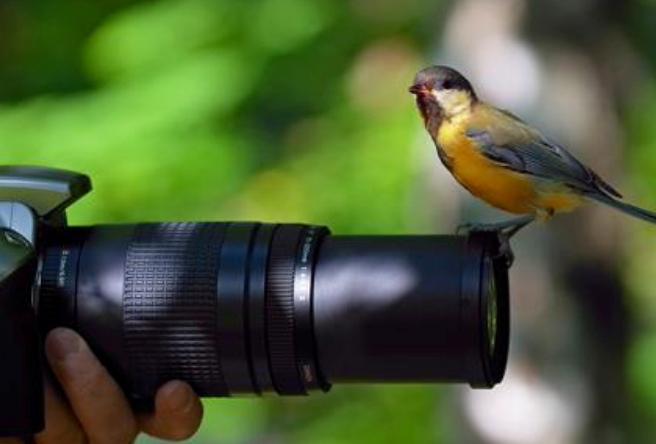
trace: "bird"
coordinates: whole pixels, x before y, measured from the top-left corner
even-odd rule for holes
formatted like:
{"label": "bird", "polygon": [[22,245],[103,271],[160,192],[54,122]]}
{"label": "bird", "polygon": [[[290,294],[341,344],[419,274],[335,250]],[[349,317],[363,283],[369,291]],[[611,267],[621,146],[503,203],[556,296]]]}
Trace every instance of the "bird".
{"label": "bird", "polygon": [[508,238],[535,220],[547,220],[556,214],[572,211],[588,201],[597,201],[629,215],[656,224],[656,213],[622,201],[621,194],[589,167],[585,165],[560,144],[546,137],[542,133],[511,113],[480,100],[470,82],[459,71],[447,66],[431,66],[418,71],[408,91],[414,95],[417,107],[426,129],[435,144],[440,161],[461,185],[473,195],[495,207],[518,216],[511,219],[495,223],[464,225],[466,229],[489,230],[505,233]]}

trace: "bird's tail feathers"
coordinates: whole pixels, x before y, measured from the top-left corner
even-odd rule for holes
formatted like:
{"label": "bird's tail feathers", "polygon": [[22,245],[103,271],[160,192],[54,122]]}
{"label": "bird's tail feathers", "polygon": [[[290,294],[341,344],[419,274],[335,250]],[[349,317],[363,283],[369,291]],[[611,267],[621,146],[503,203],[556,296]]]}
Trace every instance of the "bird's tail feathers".
{"label": "bird's tail feathers", "polygon": [[651,223],[656,224],[656,213],[647,210],[639,207],[616,199],[607,195],[599,193],[587,194],[588,197],[599,202],[610,206],[624,213]]}

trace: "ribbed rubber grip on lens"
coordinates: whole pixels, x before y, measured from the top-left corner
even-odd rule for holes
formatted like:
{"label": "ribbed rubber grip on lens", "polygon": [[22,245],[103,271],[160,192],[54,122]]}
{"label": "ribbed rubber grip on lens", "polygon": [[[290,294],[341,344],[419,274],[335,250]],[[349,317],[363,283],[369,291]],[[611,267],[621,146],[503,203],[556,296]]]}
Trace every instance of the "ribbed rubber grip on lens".
{"label": "ribbed rubber grip on lens", "polygon": [[268,277],[266,285],[267,332],[273,384],[278,393],[284,395],[306,394],[298,372],[294,336],[294,269],[296,256],[303,227],[298,225],[281,225],[276,231],[272,242],[268,268]]}
{"label": "ribbed rubber grip on lens", "polygon": [[124,303],[123,307],[125,344],[131,369],[132,389],[137,393],[152,396],[160,385],[170,380],[181,379],[190,383],[199,394],[210,393],[217,397],[228,395],[223,373],[220,364],[220,352],[217,345],[217,284],[219,251],[225,232],[225,225],[198,223],[165,223],[161,224],[143,224],[138,226],[128,250],[125,269]]}

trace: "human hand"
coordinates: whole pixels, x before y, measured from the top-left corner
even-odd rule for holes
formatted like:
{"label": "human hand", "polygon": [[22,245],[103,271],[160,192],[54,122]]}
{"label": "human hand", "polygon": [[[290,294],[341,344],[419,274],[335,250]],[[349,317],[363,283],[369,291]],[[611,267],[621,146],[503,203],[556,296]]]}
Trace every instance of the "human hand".
{"label": "human hand", "polygon": [[[63,328],[56,328],[49,333],[46,339],[45,350],[48,361],[67,398],[63,399],[50,384],[46,384],[45,408],[46,412],[46,428],[34,438],[37,444],[72,444],[81,443],[100,444],[104,443],[119,444],[132,443],[141,431],[158,438],[172,440],[183,440],[193,435],[199,427],[202,416],[202,404],[188,384],[180,381],[171,381],[162,386],[156,394],[154,413],[137,415],[132,410],[121,388],[93,354],[84,340],[74,331]],[[0,439],[0,444],[22,443],[20,439]]]}

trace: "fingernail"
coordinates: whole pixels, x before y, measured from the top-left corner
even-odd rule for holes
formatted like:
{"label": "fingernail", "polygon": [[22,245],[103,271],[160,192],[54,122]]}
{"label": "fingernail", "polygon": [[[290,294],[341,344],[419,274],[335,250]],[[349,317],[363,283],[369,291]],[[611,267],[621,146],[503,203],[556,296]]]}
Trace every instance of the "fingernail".
{"label": "fingernail", "polygon": [[46,346],[48,353],[56,360],[62,362],[80,350],[81,342],[79,336],[71,330],[64,328],[55,328],[49,333]]}
{"label": "fingernail", "polygon": [[184,411],[191,407],[193,400],[193,395],[184,383],[176,381],[176,382],[169,383],[167,387],[165,387],[166,393],[165,393],[168,399],[168,408],[172,411]]}

